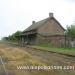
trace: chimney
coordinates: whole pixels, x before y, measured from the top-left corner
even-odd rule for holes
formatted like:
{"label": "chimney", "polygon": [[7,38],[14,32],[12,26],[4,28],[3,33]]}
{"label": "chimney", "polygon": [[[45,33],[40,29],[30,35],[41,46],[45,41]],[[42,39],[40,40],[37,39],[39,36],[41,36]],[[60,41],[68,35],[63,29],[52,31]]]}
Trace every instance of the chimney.
{"label": "chimney", "polygon": [[35,24],[35,21],[32,21],[32,24]]}
{"label": "chimney", "polygon": [[49,13],[49,16],[50,18],[53,17],[53,13]]}

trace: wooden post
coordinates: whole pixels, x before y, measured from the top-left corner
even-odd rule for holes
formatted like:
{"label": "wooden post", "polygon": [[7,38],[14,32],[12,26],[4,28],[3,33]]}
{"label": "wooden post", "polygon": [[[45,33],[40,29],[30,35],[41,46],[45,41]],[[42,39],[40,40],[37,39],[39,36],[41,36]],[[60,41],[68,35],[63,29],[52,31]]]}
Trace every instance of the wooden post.
{"label": "wooden post", "polygon": [[22,46],[24,46],[24,38],[22,36]]}

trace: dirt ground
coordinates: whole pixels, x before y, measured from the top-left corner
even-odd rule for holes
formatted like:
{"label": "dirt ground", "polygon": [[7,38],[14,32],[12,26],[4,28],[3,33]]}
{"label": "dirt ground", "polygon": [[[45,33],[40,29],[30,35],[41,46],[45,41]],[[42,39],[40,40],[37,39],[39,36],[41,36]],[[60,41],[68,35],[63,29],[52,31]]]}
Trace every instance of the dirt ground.
{"label": "dirt ground", "polygon": [[[63,55],[58,54],[56,53],[52,53],[44,51],[42,51],[34,49],[23,47],[15,46],[2,43],[0,43],[0,58],[1,56],[0,61],[0,75],[75,75],[75,59],[74,57],[70,57]],[[23,66],[21,67],[26,66],[32,66],[36,67],[34,66],[38,67],[39,65],[39,69],[32,69],[28,68],[30,69],[22,68],[18,68],[20,65],[20,67]],[[57,69],[59,68],[56,68],[60,66],[64,68],[60,69]],[[42,68],[45,66],[48,68],[46,69]]]}

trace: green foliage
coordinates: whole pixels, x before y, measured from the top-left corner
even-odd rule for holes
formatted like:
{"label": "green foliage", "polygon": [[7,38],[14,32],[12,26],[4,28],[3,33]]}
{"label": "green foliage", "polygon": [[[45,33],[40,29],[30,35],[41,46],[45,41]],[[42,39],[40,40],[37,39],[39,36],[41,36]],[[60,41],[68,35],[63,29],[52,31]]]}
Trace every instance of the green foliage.
{"label": "green foliage", "polygon": [[16,32],[11,35],[10,34],[7,38],[9,39],[6,39],[5,37],[3,38],[9,41],[17,41],[17,37],[15,36],[20,36],[21,35],[21,31],[16,31]]}
{"label": "green foliage", "polygon": [[72,26],[67,26],[67,30],[66,31],[67,35],[73,38],[75,38],[75,25],[70,25]]}
{"label": "green foliage", "polygon": [[38,44],[38,46],[43,47],[54,47],[49,43],[41,43],[43,44]]}
{"label": "green foliage", "polygon": [[12,36],[19,36],[21,33],[21,31],[18,31],[14,33],[13,32]]}

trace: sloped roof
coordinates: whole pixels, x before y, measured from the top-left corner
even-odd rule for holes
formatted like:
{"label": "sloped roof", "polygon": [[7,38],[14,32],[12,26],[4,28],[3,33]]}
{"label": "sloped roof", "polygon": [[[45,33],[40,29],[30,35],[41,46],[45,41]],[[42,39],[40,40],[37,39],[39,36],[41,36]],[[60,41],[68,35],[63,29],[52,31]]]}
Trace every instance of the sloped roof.
{"label": "sloped roof", "polygon": [[23,31],[23,32],[33,30],[37,29],[39,27],[45,23],[48,19],[48,18],[45,19],[38,22],[36,22],[28,27],[28,28]]}
{"label": "sloped roof", "polygon": [[31,25],[26,29],[22,32],[24,32],[28,31],[35,30],[37,29],[50,19],[52,19],[52,18],[58,22],[61,28],[62,27],[63,29],[64,30],[65,30],[61,25],[54,17],[49,18],[51,17],[49,17],[45,19],[35,23]]}

